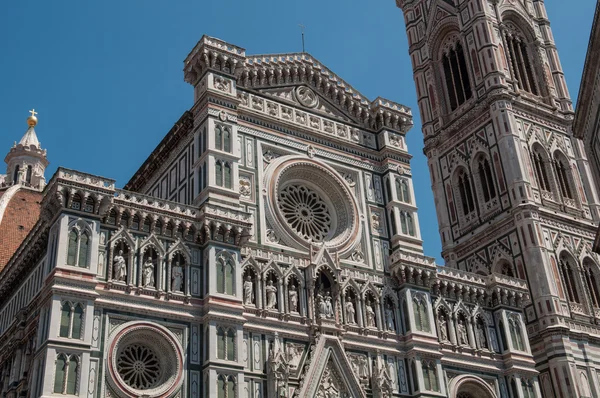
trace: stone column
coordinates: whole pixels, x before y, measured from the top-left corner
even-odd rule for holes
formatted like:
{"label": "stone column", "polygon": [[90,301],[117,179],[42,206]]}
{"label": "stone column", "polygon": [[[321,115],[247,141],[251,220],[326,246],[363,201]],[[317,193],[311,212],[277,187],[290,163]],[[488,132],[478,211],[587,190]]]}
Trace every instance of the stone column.
{"label": "stone column", "polygon": [[477,345],[475,340],[473,326],[473,322],[472,318],[468,318],[466,322],[467,334],[468,334],[469,344],[471,348],[477,348]]}
{"label": "stone column", "polygon": [[448,314],[448,318],[447,322],[450,342],[454,345],[457,345],[456,330],[455,328],[456,318],[455,314]]}

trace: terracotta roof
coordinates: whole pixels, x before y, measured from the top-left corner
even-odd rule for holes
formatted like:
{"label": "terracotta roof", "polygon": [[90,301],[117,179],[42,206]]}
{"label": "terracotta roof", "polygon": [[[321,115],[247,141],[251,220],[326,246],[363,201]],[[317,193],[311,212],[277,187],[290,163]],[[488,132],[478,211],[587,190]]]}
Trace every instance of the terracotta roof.
{"label": "terracotta roof", "polygon": [[40,204],[43,193],[16,186],[16,191],[10,192],[8,190],[0,192],[0,198],[5,195],[10,197],[0,216],[0,271],[2,270],[38,220],[40,213]]}

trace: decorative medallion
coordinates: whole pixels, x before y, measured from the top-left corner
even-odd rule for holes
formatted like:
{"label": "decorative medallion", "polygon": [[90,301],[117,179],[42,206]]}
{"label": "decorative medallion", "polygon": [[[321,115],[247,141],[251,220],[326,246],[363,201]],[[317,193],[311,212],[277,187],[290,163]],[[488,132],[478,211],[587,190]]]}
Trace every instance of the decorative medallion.
{"label": "decorative medallion", "polygon": [[318,102],[318,98],[314,91],[308,87],[304,86],[301,86],[296,88],[295,92],[297,100],[304,106],[309,108],[313,108],[317,106]]}
{"label": "decorative medallion", "polygon": [[142,396],[149,397],[172,397],[178,392],[183,380],[183,351],[178,340],[170,331],[156,324],[140,321],[142,322],[131,322],[123,324],[114,331],[109,343],[109,362],[108,366],[109,382],[119,396],[130,398]]}

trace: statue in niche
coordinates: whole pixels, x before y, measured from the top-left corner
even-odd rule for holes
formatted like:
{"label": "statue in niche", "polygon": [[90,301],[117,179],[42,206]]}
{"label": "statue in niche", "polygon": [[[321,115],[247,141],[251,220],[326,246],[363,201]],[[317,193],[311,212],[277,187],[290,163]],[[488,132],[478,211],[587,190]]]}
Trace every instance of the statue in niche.
{"label": "statue in niche", "polygon": [[287,349],[287,353],[289,364],[292,368],[298,368],[301,358],[303,351],[303,347],[302,345],[292,344],[288,344]]}
{"label": "statue in niche", "polygon": [[477,328],[476,330],[477,336],[479,343],[481,349],[488,348],[487,340],[485,334],[485,328],[483,324],[479,322],[477,322]]}
{"label": "statue in niche", "polygon": [[465,323],[463,319],[459,317],[457,329],[458,331],[458,340],[459,345],[469,345],[467,332]]}
{"label": "statue in niche", "polygon": [[154,265],[151,257],[148,257],[144,263],[143,265],[142,276],[142,281],[143,287],[154,287],[155,285],[154,269]]}
{"label": "statue in niche", "polygon": [[372,328],[376,327],[375,318],[375,313],[370,302],[366,302],[366,311],[367,327],[371,327]]}
{"label": "statue in niche", "polygon": [[439,318],[440,340],[443,342],[447,342],[448,340],[448,328],[446,316],[442,311],[439,316]]}
{"label": "statue in niche", "polygon": [[125,281],[127,272],[126,269],[126,261],[124,257],[123,256],[123,250],[119,250],[117,255],[114,257],[114,261],[113,261],[115,269],[114,270],[114,279],[118,281]]}
{"label": "statue in niche", "polygon": [[253,283],[252,279],[250,275],[247,275],[244,284],[243,288],[244,292],[244,304],[246,305],[250,305],[254,303],[254,296]]}
{"label": "statue in niche", "polygon": [[324,296],[320,291],[317,296],[318,302],[319,313],[322,318],[326,318],[330,319],[334,317],[333,312],[332,300],[330,292],[326,292]]}
{"label": "statue in niche", "polygon": [[289,306],[290,312],[298,312],[298,292],[295,285],[291,283],[288,293],[289,302]]}
{"label": "statue in niche", "polygon": [[347,320],[348,324],[352,324],[352,325],[356,324],[355,312],[354,304],[352,300],[348,297],[346,299],[346,312]]}
{"label": "statue in niche", "polygon": [[179,261],[176,261],[175,264],[172,269],[172,291],[182,291],[183,277],[183,270],[181,266],[180,265]]}
{"label": "statue in niche", "polygon": [[393,310],[394,309],[392,304],[388,304],[385,309],[385,317],[386,329],[390,331],[395,331],[394,319]]}
{"label": "statue in niche", "polygon": [[272,309],[276,307],[277,301],[276,292],[277,294],[277,288],[273,285],[273,281],[271,280],[272,279],[268,280],[266,288],[265,286],[267,300],[266,307],[268,309]]}

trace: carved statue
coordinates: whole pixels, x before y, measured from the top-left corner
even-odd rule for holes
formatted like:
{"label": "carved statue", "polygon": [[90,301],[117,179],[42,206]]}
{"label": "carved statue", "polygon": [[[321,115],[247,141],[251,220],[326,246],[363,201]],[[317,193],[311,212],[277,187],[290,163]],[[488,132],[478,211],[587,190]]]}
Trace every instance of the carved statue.
{"label": "carved statue", "polygon": [[143,279],[142,283],[144,287],[154,287],[155,285],[154,269],[154,265],[151,258],[149,256],[144,263],[143,266],[143,271],[142,275]]}
{"label": "carved statue", "polygon": [[325,299],[325,313],[326,317],[330,319],[334,317],[334,312],[332,302],[332,298],[330,294],[330,292],[326,292]]}
{"label": "carved statue", "polygon": [[124,257],[123,256],[123,250],[119,250],[118,254],[114,257],[114,279],[118,281],[125,281],[127,272],[126,269],[126,261]]}
{"label": "carved statue", "polygon": [[272,280],[268,280],[267,285],[265,288],[266,292],[266,300],[267,298],[266,307],[268,309],[272,309],[276,307],[277,301],[276,292],[277,294],[277,288],[273,285],[273,281]]}
{"label": "carved statue", "polygon": [[293,283],[291,285],[288,292],[289,304],[290,313],[291,312],[298,312],[298,290],[297,292],[296,287]]}
{"label": "carved statue", "polygon": [[354,304],[350,298],[346,298],[346,315],[348,324],[356,324]]}
{"label": "carved statue", "polygon": [[370,302],[366,302],[366,311],[367,327],[372,327],[372,328],[376,327],[375,318],[375,313],[372,307]]}
{"label": "carved statue", "polygon": [[176,260],[175,265],[172,269],[172,291],[182,291],[183,277],[183,270],[179,263],[180,262]]}
{"label": "carved statue", "polygon": [[385,317],[386,329],[390,331],[395,331],[394,319],[393,310],[393,305],[389,304],[388,304],[385,309]]}
{"label": "carved statue", "polygon": [[486,339],[484,326],[480,323],[477,323],[477,330],[476,328],[477,337],[481,349],[486,348],[488,348],[487,339]]}
{"label": "carved statue", "polygon": [[244,304],[246,305],[250,305],[254,303],[254,292],[252,279],[250,275],[247,275],[244,284],[243,289],[244,287]]}
{"label": "carved statue", "polygon": [[457,328],[458,332],[458,341],[459,345],[469,345],[468,337],[466,327],[463,319],[459,319]]}
{"label": "carved statue", "polygon": [[443,342],[447,342],[448,340],[448,331],[447,320],[445,315],[442,311],[439,316],[439,318],[440,340]]}
{"label": "carved statue", "polygon": [[317,295],[317,299],[318,303],[319,313],[322,318],[327,318],[331,319],[334,315],[333,312],[332,299],[329,292],[326,292],[324,296],[321,291]]}

